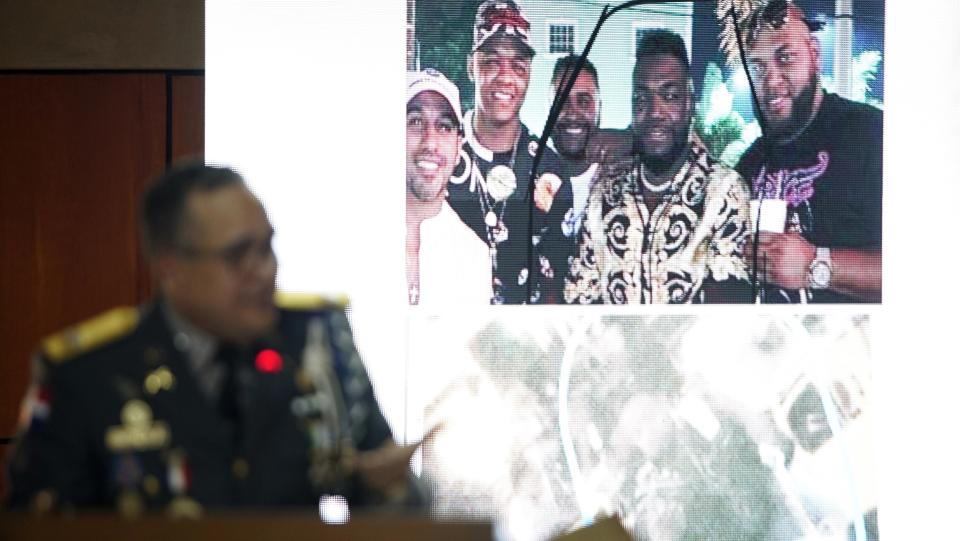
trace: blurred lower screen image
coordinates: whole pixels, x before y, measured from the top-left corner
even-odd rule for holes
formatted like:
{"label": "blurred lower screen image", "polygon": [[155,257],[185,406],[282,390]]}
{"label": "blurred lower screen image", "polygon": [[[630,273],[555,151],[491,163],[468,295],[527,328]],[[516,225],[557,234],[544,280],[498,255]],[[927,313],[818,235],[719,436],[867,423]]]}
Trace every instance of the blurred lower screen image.
{"label": "blurred lower screen image", "polygon": [[424,318],[411,325],[411,397],[422,401],[423,419],[411,419],[410,426],[441,427],[423,448],[422,475],[434,498],[432,513],[442,519],[493,519],[502,539],[544,539],[593,522],[598,516],[617,515],[635,539],[663,540],[696,539],[877,539],[872,437],[869,323],[867,316],[778,316],[735,318],[717,316],[555,315],[533,318],[505,314],[489,317]]}

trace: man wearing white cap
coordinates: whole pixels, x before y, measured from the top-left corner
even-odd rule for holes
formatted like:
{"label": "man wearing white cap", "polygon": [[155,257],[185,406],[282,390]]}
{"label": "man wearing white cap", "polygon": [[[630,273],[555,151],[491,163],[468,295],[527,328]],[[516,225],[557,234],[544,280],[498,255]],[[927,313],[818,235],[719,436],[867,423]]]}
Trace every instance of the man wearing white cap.
{"label": "man wearing white cap", "polygon": [[409,72],[407,80],[406,139],[406,264],[409,304],[439,304],[475,306],[490,303],[492,295],[492,274],[487,246],[462,221],[446,201],[448,180],[460,158],[462,126],[458,88],[438,71],[428,69],[420,72]]}
{"label": "man wearing white cap", "polygon": [[540,143],[521,122],[519,115],[529,84],[533,49],[530,45],[530,23],[516,2],[509,0],[488,0],[479,5],[474,26],[473,49],[467,60],[467,72],[475,87],[475,108],[464,117],[464,149],[466,167],[456,169],[449,190],[449,202],[467,225],[488,245],[493,273],[493,302],[497,304],[548,303],[563,302],[562,288],[568,259],[576,244],[571,235],[564,236],[562,226],[565,214],[572,206],[572,189],[556,153],[550,148],[544,149],[533,189],[529,185],[533,160]]}

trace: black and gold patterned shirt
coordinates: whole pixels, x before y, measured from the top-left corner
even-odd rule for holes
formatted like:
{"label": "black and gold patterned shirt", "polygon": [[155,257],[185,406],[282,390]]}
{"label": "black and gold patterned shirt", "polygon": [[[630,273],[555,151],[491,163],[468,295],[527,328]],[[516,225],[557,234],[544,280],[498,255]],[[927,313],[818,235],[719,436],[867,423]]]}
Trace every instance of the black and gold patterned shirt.
{"label": "black and gold patterned shirt", "polygon": [[750,276],[742,253],[749,230],[749,193],[746,185],[738,174],[713,158],[696,138],[692,138],[687,159],[672,180],[653,211],[649,210],[644,200],[644,191],[637,167],[604,166],[590,194],[576,255],[572,259],[564,296],[568,303],[590,304],[683,303],[711,301],[704,298],[703,287],[710,280],[742,290]]}

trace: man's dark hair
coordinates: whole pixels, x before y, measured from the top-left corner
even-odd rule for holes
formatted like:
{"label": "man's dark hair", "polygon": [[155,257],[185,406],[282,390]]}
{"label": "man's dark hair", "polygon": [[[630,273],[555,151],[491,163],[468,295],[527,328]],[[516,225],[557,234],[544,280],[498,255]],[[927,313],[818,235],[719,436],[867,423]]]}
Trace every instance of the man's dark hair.
{"label": "man's dark hair", "polygon": [[145,253],[151,256],[166,250],[174,250],[180,246],[185,208],[188,197],[195,192],[207,192],[229,186],[245,184],[239,173],[231,168],[206,165],[202,163],[191,163],[173,167],[154,181],[144,194],[141,205],[141,231]]}
{"label": "man's dark hair", "polygon": [[634,80],[636,80],[637,70],[641,57],[656,54],[666,54],[675,57],[684,67],[685,74],[689,76],[690,65],[686,47],[682,38],[676,33],[666,29],[651,29],[643,32],[638,43],[636,53],[636,63],[634,69]]}
{"label": "man's dark hair", "polygon": [[[551,79],[551,83],[556,84],[561,80],[561,77],[565,77],[567,72],[572,72],[581,56],[572,53],[560,58],[556,61]],[[590,73],[593,79],[599,89],[599,80],[596,68],[589,59],[585,59],[582,72]]]}

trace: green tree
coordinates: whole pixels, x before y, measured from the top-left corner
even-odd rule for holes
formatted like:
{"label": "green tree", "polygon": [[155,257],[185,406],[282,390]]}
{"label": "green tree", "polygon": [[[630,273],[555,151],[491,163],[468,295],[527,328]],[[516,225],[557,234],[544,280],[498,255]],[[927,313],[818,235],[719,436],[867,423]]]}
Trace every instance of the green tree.
{"label": "green tree", "polygon": [[467,58],[472,48],[473,26],[477,9],[482,0],[451,1],[447,0],[419,0],[416,5],[416,37],[420,45],[420,68],[435,68],[444,74],[459,87],[461,94],[461,104],[464,109],[472,109],[473,99],[473,85],[469,80],[466,69]]}

